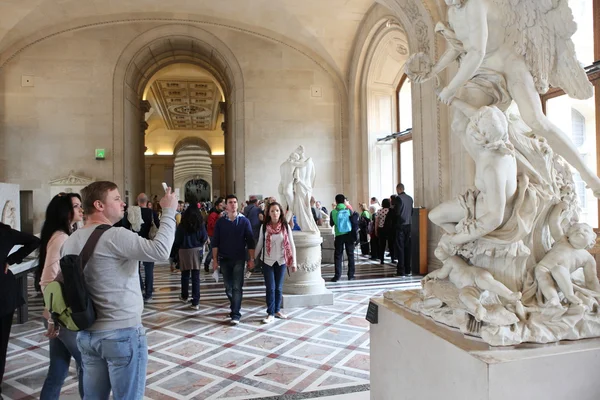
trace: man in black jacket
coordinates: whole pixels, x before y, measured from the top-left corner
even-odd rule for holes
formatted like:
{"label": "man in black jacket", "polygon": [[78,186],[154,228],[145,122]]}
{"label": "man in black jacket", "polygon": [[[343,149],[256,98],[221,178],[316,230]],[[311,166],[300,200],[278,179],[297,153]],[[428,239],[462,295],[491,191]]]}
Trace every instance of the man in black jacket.
{"label": "man in black jacket", "polygon": [[[137,198],[137,202],[141,209],[143,223],[138,234],[140,236],[146,239],[150,239],[150,233],[153,222],[157,229],[160,225],[158,215],[150,208],[148,208],[148,196],[144,193],[140,193]],[[142,286],[142,290],[144,295],[144,302],[149,302],[152,300],[153,288],[153,284],[154,262],[143,262],[145,275],[145,282],[143,282],[140,275],[140,282]]]}
{"label": "man in black jacket", "polygon": [[396,203],[394,209],[396,219],[395,256],[397,257],[397,276],[411,275],[411,256],[410,252],[411,246],[411,224],[413,204],[413,199],[405,191],[404,184],[400,183],[396,187],[397,192]]}
{"label": "man in black jacket", "polygon": [[[24,299],[19,294],[16,280],[12,272],[8,269],[9,265],[21,263],[25,257],[39,247],[40,243],[40,239],[32,235],[14,230],[10,226],[0,223],[0,398],[2,398],[1,393],[1,385],[5,368],[7,348],[14,314],[14,310],[24,304]],[[20,249],[10,255],[8,255],[12,248],[18,245],[24,245]]]}

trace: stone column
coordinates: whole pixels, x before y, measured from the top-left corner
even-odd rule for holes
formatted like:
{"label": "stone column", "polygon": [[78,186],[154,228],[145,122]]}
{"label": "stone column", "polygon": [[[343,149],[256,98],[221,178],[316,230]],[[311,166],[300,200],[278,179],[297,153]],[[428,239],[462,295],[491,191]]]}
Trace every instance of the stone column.
{"label": "stone column", "polygon": [[333,293],[325,287],[325,283],[321,275],[321,244],[323,240],[319,233],[314,233],[294,231],[293,236],[296,249],[298,271],[285,277],[283,289],[283,308],[291,308],[333,304]]}

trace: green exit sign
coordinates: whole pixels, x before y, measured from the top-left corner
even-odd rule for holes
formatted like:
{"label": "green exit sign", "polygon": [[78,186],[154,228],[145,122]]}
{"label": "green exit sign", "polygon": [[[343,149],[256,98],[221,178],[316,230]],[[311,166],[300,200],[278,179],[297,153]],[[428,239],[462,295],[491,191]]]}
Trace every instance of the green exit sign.
{"label": "green exit sign", "polygon": [[96,160],[104,160],[106,155],[106,150],[104,149],[95,149],[95,156]]}

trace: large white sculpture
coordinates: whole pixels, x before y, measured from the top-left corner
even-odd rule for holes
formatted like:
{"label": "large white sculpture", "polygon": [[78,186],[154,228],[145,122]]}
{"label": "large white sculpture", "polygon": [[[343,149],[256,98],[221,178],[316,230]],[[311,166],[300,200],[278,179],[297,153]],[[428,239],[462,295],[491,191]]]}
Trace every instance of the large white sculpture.
{"label": "large white sculpture", "polygon": [[[594,258],[585,250],[595,243],[596,236],[588,225],[578,223],[579,207],[569,163],[577,170],[596,196],[600,195],[600,180],[584,163],[568,136],[551,123],[542,111],[539,94],[548,90],[549,85],[563,88],[572,98],[589,98],[592,94],[592,87],[576,58],[571,37],[577,28],[566,0],[541,1],[537,0],[447,0],[449,24],[438,23],[435,29],[447,39],[448,49],[434,66],[428,55],[421,53],[412,56],[405,68],[408,76],[417,83],[434,78],[454,60],[461,62],[457,74],[439,94],[440,101],[452,106],[452,135],[458,135],[475,164],[475,188],[431,210],[430,219],[444,231],[435,255],[443,262],[443,268],[424,277],[422,291],[387,292],[386,296],[404,306],[471,335],[479,336],[491,345],[509,345],[525,342],[548,342],[600,336],[600,288]],[[521,114],[514,113],[513,103]]]}
{"label": "large white sculpture", "polygon": [[312,215],[310,201],[316,176],[314,164],[312,158],[304,156],[304,146],[299,146],[280,167],[281,179],[279,186],[279,193],[282,199],[282,206],[284,210],[287,208],[286,219],[291,220],[292,214],[296,216],[297,223],[303,232],[308,232],[319,233],[319,229]]}

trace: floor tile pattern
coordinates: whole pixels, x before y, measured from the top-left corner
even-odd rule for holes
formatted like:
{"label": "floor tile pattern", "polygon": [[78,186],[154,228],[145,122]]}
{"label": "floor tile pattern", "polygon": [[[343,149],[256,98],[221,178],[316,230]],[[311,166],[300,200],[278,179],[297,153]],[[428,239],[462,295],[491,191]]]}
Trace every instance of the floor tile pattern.
{"label": "floor tile pattern", "polygon": [[[166,265],[157,265],[155,271],[155,297],[144,309],[143,322],[148,334],[149,356],[145,399],[217,399],[222,400],[245,399],[291,399],[310,398],[369,390],[369,323],[364,319],[369,298],[394,288],[413,288],[419,286],[419,278],[394,278],[395,267],[388,264],[383,266],[359,256],[355,281],[327,282],[333,275],[333,265],[323,264],[323,276],[335,296],[335,305],[285,310],[290,318],[286,321],[278,320],[269,325],[262,325],[261,321],[265,314],[264,285],[261,275],[255,274],[245,282],[242,324],[231,327],[224,320],[229,312],[221,281],[217,285],[208,274],[202,274],[200,310],[193,310],[178,300],[180,288],[179,275],[170,273]],[[44,336],[41,318],[41,301],[30,288],[30,322],[13,326],[3,387],[4,399],[37,399],[48,368],[48,342]],[[63,388],[61,399],[78,399],[75,372],[73,363],[71,372]]]}

